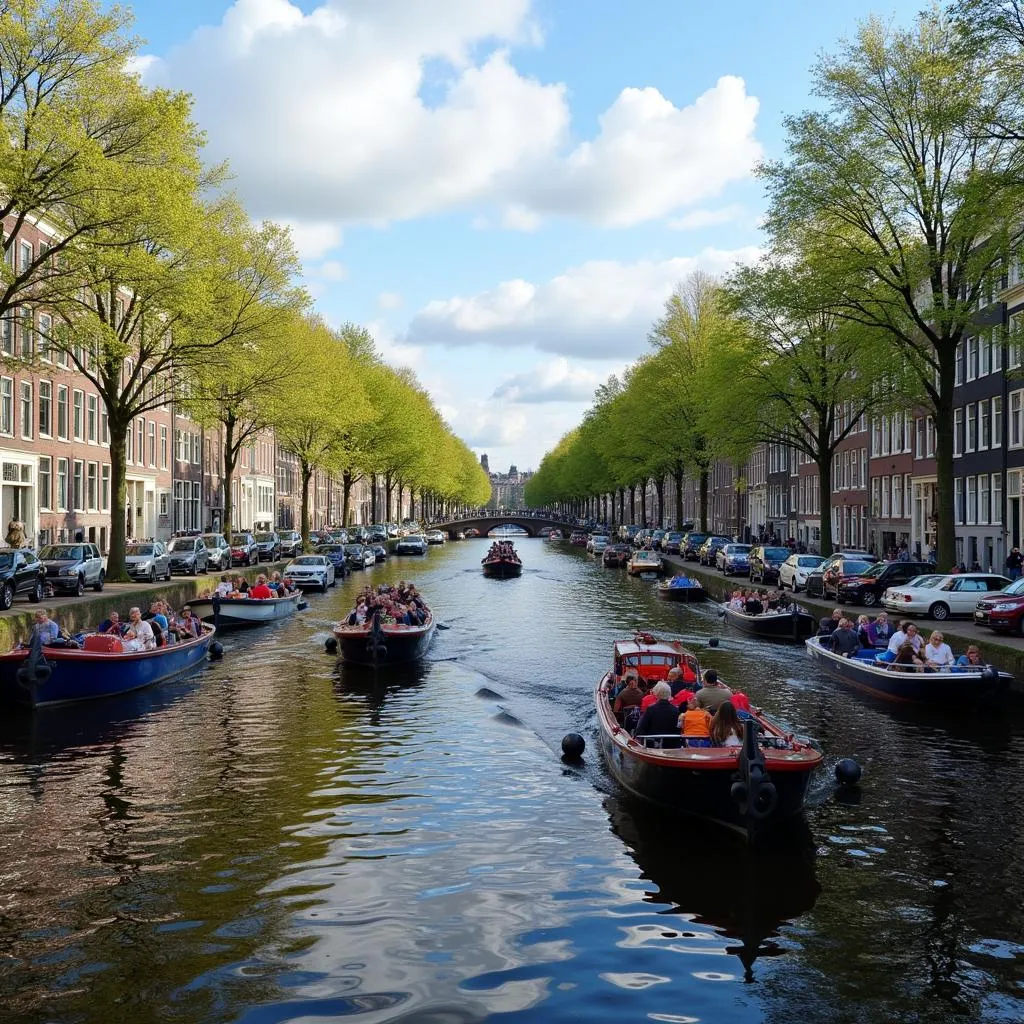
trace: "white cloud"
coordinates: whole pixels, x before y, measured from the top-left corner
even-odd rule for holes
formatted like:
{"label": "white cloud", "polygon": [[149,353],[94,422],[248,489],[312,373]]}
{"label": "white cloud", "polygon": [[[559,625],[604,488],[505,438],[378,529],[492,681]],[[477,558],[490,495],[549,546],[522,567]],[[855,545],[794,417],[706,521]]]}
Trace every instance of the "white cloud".
{"label": "white cloud", "polygon": [[384,291],[379,294],[377,298],[377,304],[380,309],[391,310],[399,308],[403,303],[403,298],[399,293]]}
{"label": "white cloud", "polygon": [[524,412],[503,406],[496,407],[493,403],[472,402],[454,409],[448,419],[455,433],[472,448],[493,448],[514,445],[527,434],[528,419]]}
{"label": "white cloud", "polygon": [[419,346],[407,344],[397,339],[385,325],[376,321],[365,325],[373,338],[378,352],[386,362],[396,367],[408,367],[416,371],[423,364],[424,350]]}
{"label": "white cloud", "polygon": [[668,227],[675,230],[693,230],[735,222],[743,216],[744,208],[736,204],[732,204],[718,209],[698,209],[668,221]]}
{"label": "white cloud", "polygon": [[534,230],[546,216],[568,216],[607,226],[625,226],[660,217],[718,195],[729,182],[747,177],[762,151],[754,136],[758,106],[740,78],[725,76],[693,101],[677,105],[654,88],[625,88],[599,119],[597,135],[574,138],[565,85],[525,77],[514,67],[508,47],[537,41],[528,0],[324,0],[307,15],[287,0],[235,0],[219,25],[199,28],[185,44],[157,59],[147,54],[134,64],[148,82],[188,89],[196,98],[196,116],[210,137],[210,157],[230,159],[238,190],[255,214],[303,224],[314,236],[309,251],[326,252],[314,239],[322,224],[379,223],[468,206],[495,205],[499,222],[515,230]]}
{"label": "white cloud", "polygon": [[312,273],[316,276],[324,280],[334,282],[340,282],[348,279],[348,269],[344,264],[336,260],[328,260],[316,267],[312,268]]}
{"label": "white cloud", "polygon": [[[290,229],[293,242],[300,258],[305,262],[319,260],[330,251],[342,243],[342,230],[337,226],[326,222],[285,220]],[[260,216],[268,215],[265,210]]]}
{"label": "white cloud", "polygon": [[752,262],[760,253],[754,246],[731,251],[707,249],[695,256],[625,264],[612,261],[592,261],[570,269],[547,282],[537,284],[521,279],[504,281],[493,289],[470,296],[431,301],[413,318],[405,340],[407,344],[459,346],[482,345],[533,347],[551,353],[584,358],[630,360],[646,348],[648,332],[653,321],[663,312],[664,303],[681,280],[698,267],[712,274],[723,273],[739,262]]}
{"label": "white cloud", "polygon": [[596,388],[606,377],[583,368],[573,369],[565,357],[557,357],[537,365],[529,371],[508,377],[493,392],[492,398],[525,404],[576,401],[586,401],[591,399]]}

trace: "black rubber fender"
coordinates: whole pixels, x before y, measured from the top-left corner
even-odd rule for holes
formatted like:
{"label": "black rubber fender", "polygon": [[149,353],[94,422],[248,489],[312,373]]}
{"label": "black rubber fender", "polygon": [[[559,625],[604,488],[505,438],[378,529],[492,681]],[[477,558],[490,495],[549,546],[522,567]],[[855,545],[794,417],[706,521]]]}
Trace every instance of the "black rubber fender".
{"label": "black rubber fender", "polygon": [[770,782],[765,782],[755,791],[750,807],[751,812],[755,818],[762,820],[772,814],[778,805],[778,795],[776,787]]}

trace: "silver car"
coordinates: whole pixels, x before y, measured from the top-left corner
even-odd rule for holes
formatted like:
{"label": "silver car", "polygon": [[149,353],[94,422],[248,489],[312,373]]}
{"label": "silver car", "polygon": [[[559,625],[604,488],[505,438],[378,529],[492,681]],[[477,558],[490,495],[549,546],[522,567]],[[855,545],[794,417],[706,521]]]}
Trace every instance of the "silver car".
{"label": "silver car", "polygon": [[224,536],[219,533],[207,533],[200,536],[207,550],[207,565],[210,570],[221,571],[231,567],[230,548]]}
{"label": "silver car", "polygon": [[327,588],[334,585],[335,579],[335,570],[333,565],[325,555],[319,554],[299,555],[285,567],[283,575],[291,580],[298,588],[317,588],[322,592],[326,592]]}
{"label": "silver car", "polygon": [[424,536],[416,534],[410,534],[398,540],[395,547],[395,552],[400,555],[407,554],[426,555],[428,546]]}
{"label": "silver car", "polygon": [[126,550],[125,564],[127,573],[131,579],[152,582],[171,579],[171,574],[167,550],[162,542],[130,543]]}

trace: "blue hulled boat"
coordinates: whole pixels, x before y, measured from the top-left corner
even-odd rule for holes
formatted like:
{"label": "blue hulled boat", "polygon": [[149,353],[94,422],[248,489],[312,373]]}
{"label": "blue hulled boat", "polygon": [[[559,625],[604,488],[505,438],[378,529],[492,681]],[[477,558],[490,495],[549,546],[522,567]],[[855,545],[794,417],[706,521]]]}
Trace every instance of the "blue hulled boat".
{"label": "blue hulled boat", "polygon": [[1001,699],[1006,697],[1014,677],[988,664],[977,671],[901,671],[890,668],[888,663],[876,661],[881,651],[863,649],[851,658],[835,654],[824,645],[818,636],[806,640],[806,649],[813,659],[831,676],[876,696],[893,701],[966,706],[978,704],[998,707]]}
{"label": "blue hulled boat", "polygon": [[205,661],[215,630],[208,626],[198,638],[149,651],[131,652],[64,647],[26,648],[13,650],[0,656],[0,704],[36,708],[112,696],[141,689],[194,670]]}

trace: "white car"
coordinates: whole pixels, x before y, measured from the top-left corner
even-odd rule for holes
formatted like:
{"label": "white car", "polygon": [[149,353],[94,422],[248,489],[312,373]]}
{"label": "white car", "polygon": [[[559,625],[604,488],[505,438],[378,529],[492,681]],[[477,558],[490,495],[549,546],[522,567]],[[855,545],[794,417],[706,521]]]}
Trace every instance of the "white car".
{"label": "white car", "polygon": [[605,535],[593,535],[588,539],[587,546],[587,551],[596,555],[601,555],[609,542],[609,537]]}
{"label": "white car", "polygon": [[428,544],[443,544],[447,541],[447,536],[441,529],[434,529],[426,533],[426,539]]}
{"label": "white car", "polygon": [[406,555],[410,554],[419,555],[426,555],[428,544],[424,536],[417,534],[411,534],[401,538],[396,542],[395,553],[399,555]]}
{"label": "white car", "polygon": [[1000,591],[1010,584],[1010,580],[1002,576],[989,573],[961,573],[957,574],[937,574],[917,576],[907,583],[885,590],[882,602],[884,607],[902,618],[917,615],[927,615],[936,620],[943,621],[954,615],[971,616],[981,598],[991,593]]}
{"label": "white car", "polygon": [[335,584],[335,570],[333,565],[326,555],[318,554],[296,556],[285,568],[283,575],[291,579],[295,585],[301,589],[308,588],[318,588],[322,592],[326,592],[327,588]]}
{"label": "white car", "polygon": [[781,564],[779,571],[779,586],[781,590],[788,587],[795,593],[805,587],[807,582],[807,576],[825,560],[823,556],[804,554],[792,554]]}

